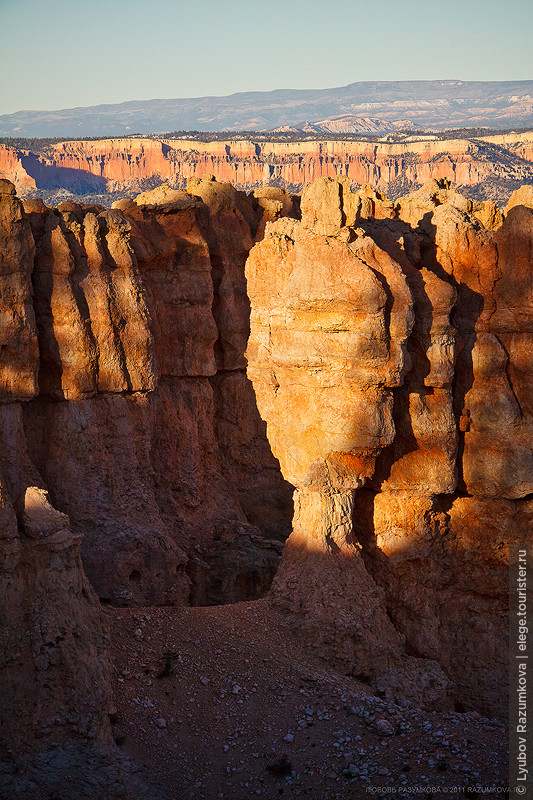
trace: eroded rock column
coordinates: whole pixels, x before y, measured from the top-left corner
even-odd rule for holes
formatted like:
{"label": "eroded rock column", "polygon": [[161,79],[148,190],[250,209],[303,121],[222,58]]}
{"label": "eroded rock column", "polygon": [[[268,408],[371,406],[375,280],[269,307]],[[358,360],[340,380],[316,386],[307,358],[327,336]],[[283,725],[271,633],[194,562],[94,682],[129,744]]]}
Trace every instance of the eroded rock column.
{"label": "eroded rock column", "polygon": [[[296,487],[296,517],[274,589],[274,599],[297,616],[329,658],[355,674],[362,664],[373,663],[378,674],[384,660],[367,631],[366,648],[359,643],[357,626],[366,616],[391,636],[382,636],[388,658],[401,652],[412,654],[428,680],[436,660],[453,682],[456,708],[477,709],[489,715],[504,713],[507,679],[507,554],[510,541],[532,541],[531,307],[532,209],[511,203],[504,217],[491,203],[476,203],[459,195],[447,180],[434,181],[394,204],[368,187],[352,193],[347,178],[325,179],[307,188],[302,198],[302,223],[282,221],[267,225],[265,239],[251,253],[246,270],[252,306],[252,330],[248,350],[249,370],[273,448],[289,481]],[[384,594],[372,592],[356,561],[361,554],[365,569]],[[358,608],[366,591],[372,607]]]}
{"label": "eroded rock column", "polygon": [[[250,338],[247,352],[248,372],[256,392],[260,412],[266,420],[268,436],[285,476],[296,488],[293,527],[274,586],[274,600],[299,618],[299,626],[307,630],[315,646],[347,672],[367,678],[384,678],[393,695],[402,679],[397,676],[410,670],[411,695],[420,690],[421,666],[404,657],[403,638],[388,619],[383,588],[378,587],[366,569],[354,525],[354,502],[357,492],[374,473],[378,456],[395,440],[394,394],[411,362],[405,347],[414,323],[412,294],[401,266],[371,240],[345,226],[347,212],[355,217],[361,205],[359,197],[343,206],[343,193],[349,191],[346,181],[324,179],[308,189],[302,197],[302,222],[283,220],[267,226],[265,239],[251,251],[246,270],[252,309]],[[447,681],[435,663],[424,664],[427,704],[445,702]]]}

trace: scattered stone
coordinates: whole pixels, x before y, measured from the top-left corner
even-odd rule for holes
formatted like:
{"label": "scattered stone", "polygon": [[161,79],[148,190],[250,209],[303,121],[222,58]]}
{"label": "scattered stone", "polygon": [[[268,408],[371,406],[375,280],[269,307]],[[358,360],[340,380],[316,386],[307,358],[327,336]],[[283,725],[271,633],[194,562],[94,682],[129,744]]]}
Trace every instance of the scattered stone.
{"label": "scattered stone", "polygon": [[376,722],[376,729],[381,733],[385,735],[390,736],[394,735],[395,731],[394,727],[385,719],[381,719]]}

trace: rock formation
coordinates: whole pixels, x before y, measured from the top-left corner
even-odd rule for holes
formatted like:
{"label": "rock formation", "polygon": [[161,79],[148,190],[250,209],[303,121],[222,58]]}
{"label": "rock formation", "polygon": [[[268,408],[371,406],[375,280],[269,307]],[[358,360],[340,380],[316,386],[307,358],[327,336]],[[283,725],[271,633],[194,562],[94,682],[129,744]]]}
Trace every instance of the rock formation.
{"label": "rock formation", "polygon": [[[420,693],[441,703],[447,687],[437,663],[454,683],[455,703],[490,713],[504,712],[507,671],[506,645],[507,545],[512,541],[530,541],[533,521],[532,488],[531,349],[533,209],[512,207],[500,228],[493,208],[461,198],[447,182],[434,181],[396,205],[368,189],[353,194],[346,178],[323,178],[303,191],[301,221],[286,218],[267,225],[264,239],[251,251],[246,269],[252,311],[248,369],[270,441],[286,478],[296,487],[294,523],[273,588],[275,601],[291,613],[316,647],[349,673],[367,676],[392,694],[415,664],[428,682]],[[416,677],[407,679],[416,692]]]}
{"label": "rock formation", "polygon": [[[110,210],[68,202],[53,211],[38,200],[26,200],[24,208],[6,181],[0,210],[4,242],[1,389],[6,398],[27,401],[18,406],[23,423],[22,440],[41,485],[48,489],[53,505],[69,516],[73,533],[83,535],[82,547],[85,569],[102,600],[115,603],[214,603],[254,597],[268,590],[290,522],[291,494],[270,451],[245,371],[243,355],[248,334],[249,305],[245,290],[244,263],[265,209],[228,185],[196,180],[189,192],[159,189]],[[224,581],[219,578],[218,550],[225,563]]]}
{"label": "rock formation", "polygon": [[[2,575],[7,630],[1,679],[13,698],[27,685],[15,739],[32,719],[33,732],[11,760],[71,747],[90,741],[113,762],[107,715],[105,634],[97,603],[81,565],[102,601],[115,604],[210,604],[254,598],[268,591],[291,522],[290,488],[279,472],[296,488],[294,524],[274,586],[273,599],[320,652],[348,673],[373,682],[385,697],[499,713],[505,696],[506,550],[509,541],[531,540],[533,480],[531,406],[531,275],[533,211],[527,190],[516,194],[503,214],[493,204],[466,200],[446,180],[434,181],[396,203],[368,186],[352,193],[350,177],[320,179],[297,198],[271,186],[248,196],[212,178],[191,179],[185,191],[165,186],[109,208],[68,202],[53,210],[37,199],[17,200],[12,184],[0,182],[0,345],[1,539],[5,557]],[[74,673],[78,665],[90,697],[79,695]]]}
{"label": "rock formation", "polygon": [[505,202],[512,190],[522,184],[533,183],[533,145],[531,132],[460,139],[439,140],[436,136],[412,137],[400,143],[372,140],[366,141],[266,141],[234,140],[206,142],[189,139],[120,138],[97,141],[73,141],[54,144],[37,154],[0,144],[0,176],[13,181],[20,192],[24,194],[63,189],[78,195],[116,193],[131,194],[145,187],[152,188],[155,182],[168,181],[177,188],[184,188],[188,179],[213,174],[239,188],[248,190],[274,183],[294,191],[301,191],[303,185],[323,176],[345,175],[358,184],[370,184],[395,198],[431,179],[448,179],[476,194],[481,199],[496,198]]}
{"label": "rock formation", "polygon": [[2,180],[0,184],[0,270],[2,310],[0,336],[1,347],[0,446],[2,457],[0,468],[0,683],[2,700],[0,704],[0,796],[17,800],[40,800],[60,793],[65,800],[100,796],[141,798],[147,789],[131,766],[116,754],[110,726],[110,665],[106,651],[107,635],[98,600],[85,575],[80,558],[81,533],[73,531],[68,516],[51,505],[43,480],[29,454],[22,407],[38,392],[38,335],[31,283],[35,250],[30,224],[12,185]]}
{"label": "rock formation", "polygon": [[[25,450],[18,403],[2,408],[2,448],[7,457],[2,463],[2,520],[0,532],[1,565],[0,569],[1,627],[0,683],[2,691],[0,710],[0,796],[21,800],[54,796],[53,791],[61,791],[61,798],[95,797],[108,790],[108,797],[143,797],[128,765],[116,754],[110,726],[110,666],[106,650],[107,639],[98,600],[83,571],[80,555],[80,535],[71,531],[68,517],[51,507],[45,490],[31,484],[37,477]],[[19,515],[14,511],[18,500],[23,503]]]}

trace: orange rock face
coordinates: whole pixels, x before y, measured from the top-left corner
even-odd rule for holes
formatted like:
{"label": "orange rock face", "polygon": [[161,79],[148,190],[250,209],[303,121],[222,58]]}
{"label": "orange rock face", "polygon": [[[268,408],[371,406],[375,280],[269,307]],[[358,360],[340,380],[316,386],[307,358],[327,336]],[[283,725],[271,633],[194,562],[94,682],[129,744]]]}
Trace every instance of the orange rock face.
{"label": "orange rock face", "polygon": [[[214,602],[263,594],[270,584],[290,522],[290,492],[269,449],[244,370],[243,354],[249,327],[249,306],[245,290],[244,263],[264,210],[229,186],[210,180],[193,185],[190,192],[159,189],[109,210],[67,202],[52,210],[38,200],[26,200],[24,210],[11,185],[4,182],[0,210],[3,227],[4,329],[3,389],[6,401],[27,400],[23,407],[25,440],[41,484],[47,487],[55,507],[69,515],[73,531],[84,535],[82,549],[87,572],[100,597],[119,604]],[[211,567],[223,549],[227,575],[222,587]],[[247,468],[256,476],[254,485],[242,480]],[[256,571],[253,565],[254,553],[259,554],[262,566]],[[249,571],[257,575],[249,587],[246,577]]]}
{"label": "orange rock face", "polygon": [[[510,541],[531,541],[532,488],[531,347],[533,210],[514,207],[496,232],[480,227],[481,209],[456,193],[446,182],[434,182],[395,206],[376,196],[372,202],[378,213],[371,217],[364,202],[370,193],[351,194],[346,180],[325,178],[308,187],[302,197],[302,221],[282,220],[267,225],[265,237],[250,253],[246,269],[252,312],[247,366],[273,448],[285,476],[297,487],[294,524],[273,589],[278,602],[293,614],[323,652],[350,672],[370,675],[388,691],[392,674],[412,669],[405,652],[426,658],[444,702],[447,689],[435,661],[453,682],[456,702],[491,712],[500,711],[506,680],[505,640],[506,546]],[[369,613],[377,638],[363,632]],[[495,224],[493,214],[484,215],[490,228]],[[490,515],[498,515],[498,531]]]}
{"label": "orange rock face", "polygon": [[287,187],[301,187],[321,176],[343,175],[362,185],[369,183],[380,190],[398,195],[405,186],[420,185],[432,179],[446,178],[461,186],[478,187],[489,179],[504,177],[514,182],[533,183],[533,168],[527,164],[533,160],[533,144],[530,133],[467,139],[406,141],[402,143],[327,141],[312,140],[289,142],[271,142],[236,140],[205,142],[182,139],[109,139],[98,141],[73,141],[54,144],[43,154],[36,155],[0,145],[0,175],[14,182],[18,190],[66,188],[79,194],[112,191],[134,191],[155,179],[183,187],[189,178],[201,178],[211,174],[240,188],[248,189],[275,183]]}
{"label": "orange rock face", "polygon": [[25,152],[5,145],[0,145],[0,176],[14,184],[18,191],[30,190],[36,188],[37,184],[36,179],[29,174],[24,166]]}

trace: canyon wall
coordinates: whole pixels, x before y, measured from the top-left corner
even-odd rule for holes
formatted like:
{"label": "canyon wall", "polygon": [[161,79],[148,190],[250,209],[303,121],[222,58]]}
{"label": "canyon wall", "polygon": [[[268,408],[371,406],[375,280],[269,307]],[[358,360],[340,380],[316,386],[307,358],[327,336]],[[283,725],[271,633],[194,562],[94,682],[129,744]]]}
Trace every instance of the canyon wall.
{"label": "canyon wall", "polygon": [[[243,355],[248,334],[249,306],[245,288],[244,263],[262,218],[282,213],[282,200],[247,198],[231,187],[211,181],[196,181],[189,192],[160,189],[111,210],[65,202],[55,211],[38,200],[19,201],[7,193],[3,200],[15,205],[19,221],[7,238],[12,272],[3,299],[6,304],[0,390],[19,401],[21,437],[41,486],[46,487],[53,505],[69,517],[73,533],[81,536],[85,569],[101,600],[118,604],[211,603],[253,598],[268,590],[291,522],[291,491],[271,453],[246,374]],[[289,197],[277,190],[286,207],[293,207]]]}
{"label": "canyon wall", "polygon": [[[105,208],[68,202],[53,210],[36,199],[18,200],[10,183],[0,182],[1,265],[0,372],[1,502],[8,639],[1,677],[15,697],[23,670],[32,704],[42,691],[44,743],[56,741],[50,721],[55,680],[65,697],[62,731],[108,748],[105,635],[98,607],[79,560],[102,601],[116,604],[208,604],[248,599],[265,594],[275,573],[292,514],[290,482],[296,489],[293,528],[275,580],[272,599],[317,651],[348,673],[372,682],[384,696],[434,707],[474,708],[491,714],[503,712],[506,678],[507,544],[531,539],[533,490],[531,380],[533,201],[527,187],[512,198],[504,215],[492,203],[467,201],[442,179],[394,203],[369,187],[352,193],[350,178],[325,178],[306,188],[300,204],[280,189],[266,188],[249,197],[212,179],[191,179],[186,192],[165,186]],[[72,671],[83,658],[93,699],[77,698]],[[45,621],[28,636],[31,619]]]}
{"label": "canyon wall", "polygon": [[215,174],[219,180],[233,183],[236,187],[247,190],[272,183],[296,191],[321,176],[345,175],[356,183],[372,185],[394,198],[432,179],[446,178],[463,187],[471,187],[486,198],[507,199],[512,190],[522,183],[533,183],[533,134],[524,133],[438,141],[431,137],[399,143],[378,142],[318,141],[271,142],[232,140],[206,143],[187,139],[115,139],[63,142],[52,145],[40,155],[0,145],[0,176],[11,180],[21,193],[64,189],[76,194],[130,193],[166,180],[177,188],[183,188],[188,178]]}
{"label": "canyon wall", "polygon": [[[81,534],[75,531],[67,515],[53,506],[31,455],[24,423],[23,407],[38,391],[38,335],[31,280],[34,267],[35,248],[30,225],[12,185],[0,180],[0,296],[2,304],[0,318],[0,446],[2,455],[0,467],[0,689],[0,796],[21,800],[61,797],[67,800],[98,796],[144,798],[147,791],[142,772],[116,753],[109,717],[111,706],[110,677],[106,628],[97,596],[85,576],[80,554]],[[153,796],[161,796],[154,785]]]}
{"label": "canyon wall", "polygon": [[273,600],[291,616],[317,650],[347,672],[375,682],[387,696],[422,695],[426,702],[444,703],[450,690],[458,708],[478,708],[487,713],[505,713],[507,674],[507,552],[510,541],[531,542],[533,529],[533,362],[531,357],[533,329],[533,208],[511,204],[503,225],[489,204],[475,204],[455,192],[448,183],[434,181],[395,205],[372,190],[351,193],[349,179],[322,178],[303,191],[301,221],[285,218],[268,226],[264,239],[251,251],[246,269],[252,312],[247,367],[272,446],[286,478],[296,487],[294,524],[273,587]]}

